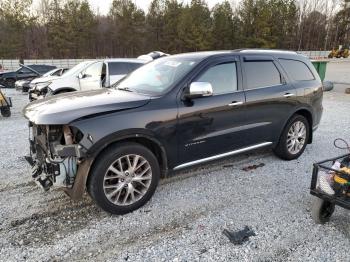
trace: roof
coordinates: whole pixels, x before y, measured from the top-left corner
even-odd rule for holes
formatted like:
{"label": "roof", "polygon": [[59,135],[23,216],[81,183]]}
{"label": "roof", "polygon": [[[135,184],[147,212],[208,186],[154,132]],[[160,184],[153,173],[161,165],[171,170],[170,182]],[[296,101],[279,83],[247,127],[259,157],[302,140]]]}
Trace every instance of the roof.
{"label": "roof", "polygon": [[234,50],[226,50],[212,51],[192,52],[174,55],[171,57],[178,57],[191,59],[204,59],[211,56],[218,56],[228,54],[243,54],[241,53],[252,55],[256,54],[257,55],[263,55],[261,54],[270,55],[274,55],[278,54],[283,55],[298,55],[296,52],[292,51],[285,50],[269,49],[238,49]]}
{"label": "roof", "polygon": [[100,61],[107,62],[107,63],[110,62],[122,62],[139,63],[146,63],[147,61],[141,59],[133,58],[110,58],[108,59],[104,59]]}

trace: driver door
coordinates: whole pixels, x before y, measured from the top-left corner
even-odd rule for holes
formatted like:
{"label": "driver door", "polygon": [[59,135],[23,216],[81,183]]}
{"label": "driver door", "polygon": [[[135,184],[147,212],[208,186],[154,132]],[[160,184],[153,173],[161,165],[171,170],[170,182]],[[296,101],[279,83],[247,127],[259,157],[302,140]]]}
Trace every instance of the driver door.
{"label": "driver door", "polygon": [[205,82],[211,84],[213,91],[213,96],[195,98],[188,102],[182,100],[179,104],[178,130],[179,152],[179,159],[181,163],[190,162],[228,152],[245,146],[245,141],[242,139],[243,127],[245,123],[244,111],[245,97],[241,82],[240,65],[239,60],[235,57],[214,61],[190,82]]}
{"label": "driver door", "polygon": [[79,79],[80,89],[83,90],[88,90],[97,89],[102,87],[102,83],[101,79],[102,75],[102,69],[103,63],[101,62],[96,62],[89,66],[80,74],[79,75]]}

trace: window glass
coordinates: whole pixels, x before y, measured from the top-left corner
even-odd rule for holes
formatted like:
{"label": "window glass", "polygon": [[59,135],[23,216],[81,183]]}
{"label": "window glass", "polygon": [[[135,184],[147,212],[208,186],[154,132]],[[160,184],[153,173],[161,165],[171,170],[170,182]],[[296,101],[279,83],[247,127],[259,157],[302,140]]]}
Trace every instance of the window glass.
{"label": "window glass", "polygon": [[57,70],[50,75],[54,76],[60,76],[62,72],[62,70],[60,69],[58,70]]}
{"label": "window glass", "polygon": [[130,72],[142,66],[144,64],[142,63],[128,63],[128,67],[129,65]]}
{"label": "window glass", "polygon": [[158,95],[164,93],[178,81],[186,74],[191,70],[192,70],[199,60],[195,58],[187,58],[180,56],[170,56],[157,59],[142,66],[132,72],[125,78],[121,81],[112,86],[117,88],[122,89],[126,88],[137,92],[144,93],[152,95]]}
{"label": "window glass", "polygon": [[301,61],[284,59],[279,59],[279,60],[283,67],[292,78],[297,81],[302,81],[313,80],[315,79],[312,73],[307,65]]}
{"label": "window glass", "polygon": [[199,78],[194,81],[199,82],[207,82],[211,83],[213,90],[214,95],[219,94],[230,93],[237,90],[237,83],[236,62],[231,62],[229,63],[225,63],[214,66],[210,68],[203,74]]}
{"label": "window glass", "polygon": [[98,62],[96,63],[95,63],[91,65],[87,68],[85,70],[84,74],[92,77],[97,77],[101,76],[102,66],[102,62]]}
{"label": "window glass", "polygon": [[128,66],[128,63],[114,62],[110,62],[109,65],[109,71],[110,75],[124,75],[128,74],[130,70]]}
{"label": "window glass", "polygon": [[272,86],[281,84],[281,76],[278,70],[272,61],[253,61],[251,62],[244,62],[244,64],[246,75],[247,87],[248,89],[252,89],[262,87]]}

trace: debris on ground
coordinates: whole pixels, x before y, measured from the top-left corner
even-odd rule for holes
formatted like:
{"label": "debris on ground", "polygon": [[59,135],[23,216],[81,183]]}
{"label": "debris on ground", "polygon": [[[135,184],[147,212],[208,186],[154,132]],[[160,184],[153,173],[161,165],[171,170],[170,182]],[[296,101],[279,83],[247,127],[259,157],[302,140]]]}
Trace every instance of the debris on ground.
{"label": "debris on ground", "polygon": [[249,240],[249,237],[254,236],[256,236],[255,232],[250,228],[248,226],[244,226],[246,227],[242,230],[238,231],[230,231],[226,229],[223,230],[223,234],[229,238],[230,242],[236,245],[242,245],[245,241]]}
{"label": "debris on ground", "polygon": [[261,167],[265,166],[265,164],[263,163],[261,163],[257,165],[253,165],[247,166],[242,168],[243,171],[249,171],[254,170]]}

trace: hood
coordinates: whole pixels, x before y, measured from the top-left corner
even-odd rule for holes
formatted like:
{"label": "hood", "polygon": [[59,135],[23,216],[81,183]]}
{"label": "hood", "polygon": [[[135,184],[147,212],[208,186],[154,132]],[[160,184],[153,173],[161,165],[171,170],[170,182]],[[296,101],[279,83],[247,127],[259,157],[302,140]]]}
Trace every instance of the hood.
{"label": "hood", "polygon": [[150,101],[150,97],[133,92],[111,89],[101,89],[97,90],[94,90],[78,92],[74,92],[57,95],[30,103],[23,110],[24,116],[30,121],[38,125],[59,125],[68,124],[77,119],[94,115],[114,112],[122,110],[140,107],[146,104]]}
{"label": "hood", "polygon": [[16,71],[3,71],[1,72],[0,73],[0,78],[5,77],[16,75],[15,74]]}
{"label": "hood", "polygon": [[33,80],[32,81],[32,82],[30,83],[35,84],[43,82],[47,82],[55,80],[61,77],[59,76],[48,76],[46,77],[40,77]]}

